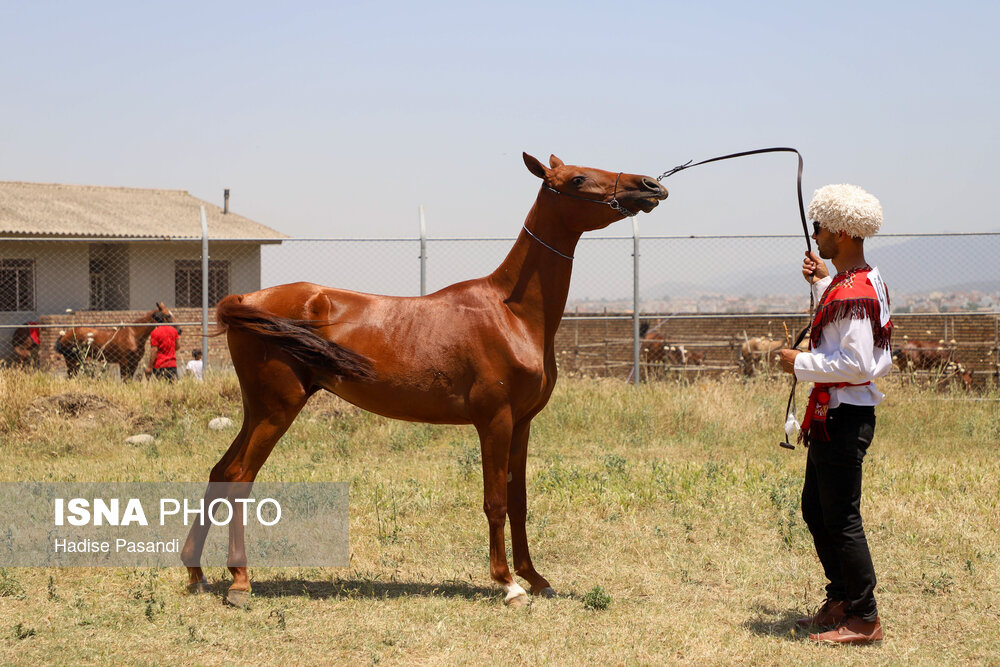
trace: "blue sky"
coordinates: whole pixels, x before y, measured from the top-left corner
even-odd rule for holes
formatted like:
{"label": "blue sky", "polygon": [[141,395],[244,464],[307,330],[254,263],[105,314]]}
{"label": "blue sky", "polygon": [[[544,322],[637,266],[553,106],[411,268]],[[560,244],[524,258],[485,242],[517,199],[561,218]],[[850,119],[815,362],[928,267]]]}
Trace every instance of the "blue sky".
{"label": "blue sky", "polygon": [[[995,46],[1000,4],[983,2],[694,3],[690,2],[324,3],[80,3],[0,2],[0,180],[175,188],[221,205],[222,188],[231,188],[233,210],[294,236],[400,237],[416,235],[418,204],[426,207],[430,235],[441,236],[514,236],[537,191],[537,181],[522,165],[521,150],[544,159],[553,152],[570,163],[655,175],[689,159],[773,145],[795,146],[805,155],[804,195],[829,182],[856,182],[882,199],[886,232],[997,231],[1000,225],[989,201],[998,181],[1000,51]],[[668,178],[671,198],[640,222],[644,234],[797,233],[794,156],[777,154],[702,167]],[[627,222],[604,233],[629,234]]]}

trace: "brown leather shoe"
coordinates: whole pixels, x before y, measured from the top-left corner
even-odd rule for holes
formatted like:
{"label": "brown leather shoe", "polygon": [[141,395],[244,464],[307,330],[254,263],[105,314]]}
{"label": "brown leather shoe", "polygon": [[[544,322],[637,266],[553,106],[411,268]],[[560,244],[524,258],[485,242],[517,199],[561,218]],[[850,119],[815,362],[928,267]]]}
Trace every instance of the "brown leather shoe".
{"label": "brown leather shoe", "polygon": [[879,617],[872,622],[865,622],[856,617],[849,616],[835,629],[822,633],[809,635],[809,640],[841,644],[864,644],[880,641],[884,638]]}
{"label": "brown leather shoe", "polygon": [[814,626],[820,627],[827,626],[835,626],[841,623],[845,617],[845,613],[846,601],[840,601],[827,599],[814,616],[797,619],[796,623],[799,627],[806,628]]}

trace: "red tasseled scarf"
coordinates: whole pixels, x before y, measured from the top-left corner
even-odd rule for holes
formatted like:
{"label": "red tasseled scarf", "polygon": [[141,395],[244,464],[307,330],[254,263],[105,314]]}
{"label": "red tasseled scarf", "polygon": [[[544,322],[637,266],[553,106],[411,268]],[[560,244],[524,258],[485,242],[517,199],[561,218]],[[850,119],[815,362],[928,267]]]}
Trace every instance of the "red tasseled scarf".
{"label": "red tasseled scarf", "polygon": [[812,325],[810,340],[812,349],[818,346],[822,330],[828,324],[843,318],[866,319],[871,323],[875,346],[888,350],[891,346],[891,337],[894,326],[891,320],[884,327],[880,327],[880,308],[876,292],[867,277],[871,267],[867,266],[838,274],[824,293]]}

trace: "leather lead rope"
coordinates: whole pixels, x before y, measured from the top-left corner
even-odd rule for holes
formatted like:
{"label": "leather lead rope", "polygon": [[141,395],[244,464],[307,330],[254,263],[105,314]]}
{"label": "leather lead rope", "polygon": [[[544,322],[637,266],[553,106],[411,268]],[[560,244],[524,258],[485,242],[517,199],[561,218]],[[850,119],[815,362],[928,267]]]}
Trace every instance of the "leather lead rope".
{"label": "leather lead rope", "polygon": [[[803,233],[805,238],[808,252],[812,252],[811,239],[805,213],[802,190],[803,157],[796,149],[788,147],[773,147],[740,152],[712,158],[696,162],[690,161],[665,172],[658,177],[656,181],[660,181],[686,169],[723,160],[760,154],[782,152],[788,152],[795,153],[798,159],[797,178],[797,189],[798,205]],[[794,350],[802,342],[811,327],[815,305],[815,298],[810,285],[810,302],[809,315],[805,326],[798,334],[792,346]],[[794,402],[797,379],[793,372],[791,387],[783,419],[783,423],[795,410]],[[779,443],[782,448],[795,449],[794,445],[789,442],[789,436],[786,429],[784,441]]]}

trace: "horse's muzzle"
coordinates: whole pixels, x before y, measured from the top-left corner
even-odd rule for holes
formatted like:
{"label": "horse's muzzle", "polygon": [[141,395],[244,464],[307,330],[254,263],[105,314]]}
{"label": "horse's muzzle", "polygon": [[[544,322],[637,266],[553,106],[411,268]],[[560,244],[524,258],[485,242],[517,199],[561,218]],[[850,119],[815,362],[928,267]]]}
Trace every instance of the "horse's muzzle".
{"label": "horse's muzzle", "polygon": [[644,177],[641,181],[641,185],[644,190],[650,193],[658,200],[662,200],[668,198],[668,192],[666,188],[656,180],[649,177]]}

